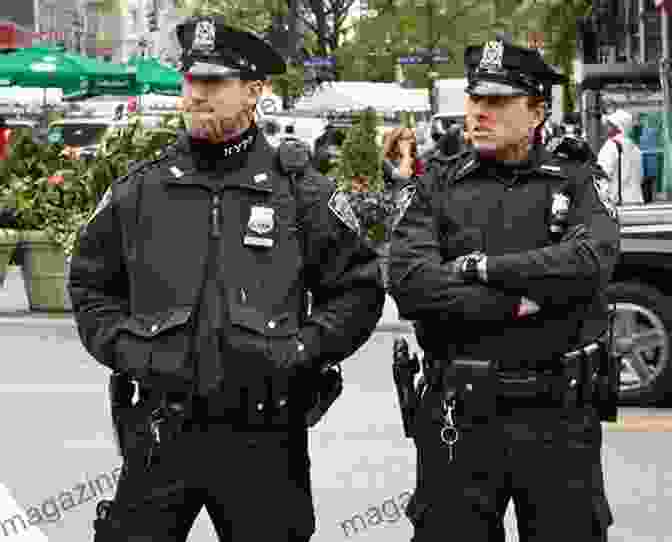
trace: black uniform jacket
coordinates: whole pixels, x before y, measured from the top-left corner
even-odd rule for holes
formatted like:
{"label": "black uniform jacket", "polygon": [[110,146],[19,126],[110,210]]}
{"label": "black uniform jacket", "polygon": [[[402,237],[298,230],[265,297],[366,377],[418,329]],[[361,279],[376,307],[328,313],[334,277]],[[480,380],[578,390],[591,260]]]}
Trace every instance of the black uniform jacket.
{"label": "black uniform jacket", "polygon": [[[551,363],[564,352],[601,334],[608,325],[603,289],[610,278],[618,256],[619,232],[614,213],[600,198],[596,179],[588,168],[556,157],[538,146],[533,148],[529,162],[506,179],[494,177],[491,163],[481,161],[473,150],[431,165],[428,172],[418,183],[415,196],[393,237],[390,266],[391,292],[397,303],[402,317],[416,321],[420,345],[435,356],[449,359],[460,355],[500,361],[504,368],[540,368]],[[465,283],[450,272],[448,262],[477,249],[487,254],[487,283]],[[554,239],[549,227],[554,194],[565,194],[570,200],[566,237]],[[516,318],[518,304],[523,295],[541,306],[541,311],[526,317]]]}
{"label": "black uniform jacket", "polygon": [[[176,382],[194,381],[194,364],[187,360],[198,294],[204,279],[210,249],[217,248],[216,268],[221,298],[221,323],[209,323],[221,330],[229,381],[242,371],[256,378],[259,387],[276,373],[275,364],[297,337],[305,344],[305,354],[312,364],[339,362],[357,350],[369,338],[381,314],[384,297],[375,256],[330,210],[328,204],[335,185],[311,169],[297,179],[294,193],[290,188],[289,178],[280,171],[276,153],[259,134],[242,168],[223,174],[196,168],[194,157],[179,145],[169,148],[158,160],[141,164],[115,183],[80,235],[71,263],[69,287],[80,336],[85,347],[98,362],[150,383],[174,376]],[[305,318],[305,289],[313,294],[312,313]],[[216,174],[216,183],[208,182]]]}

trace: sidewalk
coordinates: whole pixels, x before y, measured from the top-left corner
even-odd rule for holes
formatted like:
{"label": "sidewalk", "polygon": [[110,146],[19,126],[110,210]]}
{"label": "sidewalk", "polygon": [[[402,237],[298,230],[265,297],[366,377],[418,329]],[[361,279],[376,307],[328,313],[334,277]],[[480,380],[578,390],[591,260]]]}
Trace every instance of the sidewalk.
{"label": "sidewalk", "polygon": [[[74,325],[71,313],[52,313],[30,312],[20,267],[10,266],[8,270],[4,285],[0,289],[0,325],[8,323],[15,325],[19,323],[29,325],[33,324],[44,325],[46,320],[57,325]],[[397,332],[409,332],[411,328],[408,322],[400,321],[396,305],[390,296],[387,296],[382,318],[379,322],[378,331]]]}

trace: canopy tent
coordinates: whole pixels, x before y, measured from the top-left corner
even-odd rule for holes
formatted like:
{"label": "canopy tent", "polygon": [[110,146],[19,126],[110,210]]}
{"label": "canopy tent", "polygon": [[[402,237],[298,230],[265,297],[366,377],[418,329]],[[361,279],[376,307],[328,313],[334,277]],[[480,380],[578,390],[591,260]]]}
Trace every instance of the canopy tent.
{"label": "canopy tent", "polygon": [[135,76],[137,83],[143,91],[143,94],[151,93],[172,96],[177,96],[181,95],[182,89],[183,76],[180,72],[173,68],[165,65],[155,58],[133,57],[128,62],[129,66],[135,68]]}
{"label": "canopy tent", "polygon": [[68,95],[84,95],[108,87],[118,88],[122,87],[129,88],[133,78],[124,66],[69,53],[62,48],[46,48],[37,47],[17,50],[11,53],[0,55],[0,86],[16,86],[32,88],[60,88]]}
{"label": "canopy tent", "polygon": [[414,111],[421,112],[430,110],[430,104],[426,93],[422,93],[412,89],[404,89],[396,83],[346,82],[335,82],[319,89],[311,96],[304,96],[295,105],[295,111],[308,111],[317,114],[333,111],[361,110],[371,107],[382,113],[392,113],[404,111]]}

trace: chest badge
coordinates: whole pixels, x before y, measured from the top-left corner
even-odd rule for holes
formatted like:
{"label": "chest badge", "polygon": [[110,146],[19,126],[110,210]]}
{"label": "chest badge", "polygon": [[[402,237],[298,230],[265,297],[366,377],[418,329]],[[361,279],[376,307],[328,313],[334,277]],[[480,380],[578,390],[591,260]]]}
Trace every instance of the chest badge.
{"label": "chest badge", "polygon": [[261,173],[254,175],[254,177],[253,178],[255,183],[258,183],[266,181],[268,179],[268,175],[265,173]]}
{"label": "chest badge", "polygon": [[260,206],[253,206],[251,209],[248,225],[249,230],[260,235],[268,235],[274,228],[274,209],[272,208]]}
{"label": "chest badge", "polygon": [[274,243],[273,239],[266,236],[272,232],[275,226],[274,215],[274,209],[262,206],[252,206],[249,219],[247,226],[248,230],[257,235],[245,235],[243,242],[246,246],[272,247]]}

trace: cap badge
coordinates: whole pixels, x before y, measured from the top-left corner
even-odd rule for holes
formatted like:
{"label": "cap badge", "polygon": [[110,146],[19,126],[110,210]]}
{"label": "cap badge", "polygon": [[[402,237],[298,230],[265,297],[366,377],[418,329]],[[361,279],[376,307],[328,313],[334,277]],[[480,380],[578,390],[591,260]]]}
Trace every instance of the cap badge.
{"label": "cap badge", "polygon": [[479,69],[496,71],[501,70],[502,66],[504,49],[503,51],[503,42],[499,41],[490,41],[485,44],[483,48],[482,55],[479,65]]}
{"label": "cap badge", "polygon": [[209,20],[202,20],[197,23],[195,30],[194,38],[192,46],[192,50],[197,50],[204,53],[212,53],[215,49],[216,28],[214,23]]}

